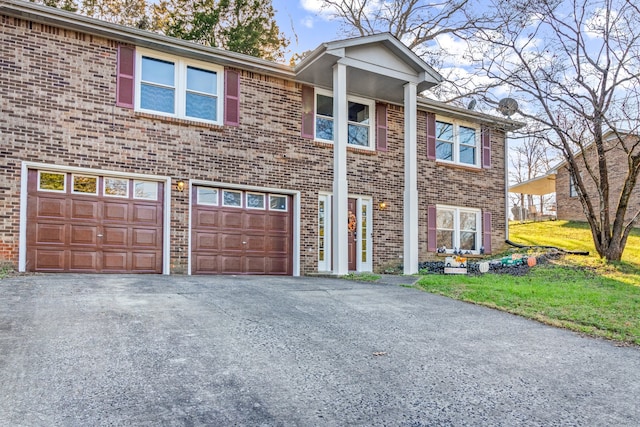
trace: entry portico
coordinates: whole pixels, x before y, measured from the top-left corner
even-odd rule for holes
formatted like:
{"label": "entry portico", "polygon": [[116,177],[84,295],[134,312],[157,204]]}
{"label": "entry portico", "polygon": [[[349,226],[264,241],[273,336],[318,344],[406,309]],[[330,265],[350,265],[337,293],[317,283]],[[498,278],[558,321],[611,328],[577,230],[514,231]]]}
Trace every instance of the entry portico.
{"label": "entry portico", "polygon": [[333,91],[333,200],[331,204],[332,272],[338,275],[348,274],[348,253],[349,213],[348,209],[349,187],[347,176],[347,148],[349,137],[349,126],[348,95],[351,94],[389,103],[403,105],[404,115],[404,180],[403,203],[403,262],[405,275],[417,273],[419,240],[418,223],[417,157],[417,94],[441,82],[443,77],[388,32],[375,35],[328,43],[322,45],[306,57],[296,68],[296,77],[301,82]]}

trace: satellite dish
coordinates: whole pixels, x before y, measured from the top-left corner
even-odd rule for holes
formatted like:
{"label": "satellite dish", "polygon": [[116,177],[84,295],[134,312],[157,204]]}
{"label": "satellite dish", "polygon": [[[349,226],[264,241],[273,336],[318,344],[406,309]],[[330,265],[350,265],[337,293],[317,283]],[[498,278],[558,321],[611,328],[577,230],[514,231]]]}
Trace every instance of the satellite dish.
{"label": "satellite dish", "polygon": [[498,104],[498,111],[504,115],[508,117],[512,115],[517,112],[519,107],[517,101],[511,98],[505,98],[500,100]]}
{"label": "satellite dish", "polygon": [[471,110],[475,110],[474,109],[476,105],[476,100],[472,98],[467,107],[467,109]]}

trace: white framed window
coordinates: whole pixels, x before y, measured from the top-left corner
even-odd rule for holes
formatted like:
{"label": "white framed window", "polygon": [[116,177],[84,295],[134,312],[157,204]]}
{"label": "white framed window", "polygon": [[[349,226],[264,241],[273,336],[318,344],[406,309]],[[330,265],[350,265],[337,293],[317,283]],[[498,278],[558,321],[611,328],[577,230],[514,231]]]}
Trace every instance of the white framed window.
{"label": "white framed window", "polygon": [[148,181],[134,180],[134,199],[157,200],[158,194],[158,182]]}
{"label": "white framed window", "polygon": [[104,180],[104,196],[127,198],[129,193],[129,179],[117,178],[105,177]]}
{"label": "white framed window", "polygon": [[436,117],[436,159],[440,161],[470,166],[480,167],[481,150],[480,141],[481,130],[477,125],[444,118]]}
{"label": "white framed window", "polygon": [[[374,127],[375,105],[374,101],[355,97],[348,97],[348,145],[363,148],[374,149]],[[333,95],[330,91],[316,89],[315,94],[315,139],[328,142],[333,142],[334,138]]]}
{"label": "white framed window", "polygon": [[287,211],[288,209],[287,201],[288,197],[283,195],[269,195],[269,209],[273,211]]}
{"label": "white framed window", "polygon": [[224,190],[222,192],[222,202],[223,206],[230,207],[242,207],[242,191]]}
{"label": "white framed window", "polygon": [[265,194],[259,193],[252,193],[248,192],[246,195],[246,205],[248,209],[256,209],[263,210],[266,208],[265,203],[265,198],[266,200]]}
{"label": "white framed window", "polygon": [[64,173],[53,172],[45,171],[38,171],[38,191],[66,192],[66,174]]}
{"label": "white framed window", "polygon": [[199,205],[218,206],[219,190],[215,188],[205,187],[197,187],[197,204]]}
{"label": "white framed window", "polygon": [[222,92],[224,73],[223,67],[203,62],[176,57],[140,48],[136,50],[136,110],[174,117],[205,122],[222,125],[223,96]]}
{"label": "white framed window", "polygon": [[436,239],[438,248],[445,248],[447,253],[451,253],[455,250],[477,254],[480,250],[482,237],[481,233],[482,229],[481,224],[481,210],[476,209],[438,205],[436,207]]}
{"label": "white framed window", "polygon": [[72,174],[72,193],[77,194],[98,195],[98,177],[94,176]]}

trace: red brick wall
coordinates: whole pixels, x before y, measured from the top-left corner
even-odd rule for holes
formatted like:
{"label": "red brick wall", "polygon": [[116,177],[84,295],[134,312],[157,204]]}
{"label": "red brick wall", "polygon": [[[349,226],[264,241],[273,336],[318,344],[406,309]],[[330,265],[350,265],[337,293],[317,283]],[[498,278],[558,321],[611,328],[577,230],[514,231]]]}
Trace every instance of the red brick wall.
{"label": "red brick wall", "polygon": [[[301,88],[297,83],[246,71],[241,72],[241,118],[239,127],[219,127],[139,113],[115,106],[116,58],[117,44],[106,39],[7,17],[0,17],[0,94],[3,112],[0,116],[1,157],[0,196],[0,261],[17,263],[21,161],[26,161],[124,172],[163,175],[185,180],[194,179],[301,191],[301,274],[317,271],[317,201],[319,191],[332,192],[332,146],[300,138]],[[348,149],[349,193],[373,197],[374,266],[401,263],[402,247],[402,200],[404,188],[404,126],[402,107],[390,106],[388,152],[374,152]],[[495,248],[504,241],[504,208],[503,137],[494,132],[493,168],[488,171],[472,171],[438,165],[426,159],[426,138],[419,138],[420,246],[420,260],[430,257],[426,249],[426,208],[428,204],[441,203],[492,210]],[[171,272],[184,272],[187,266],[188,218],[188,193],[172,190],[171,217]],[[425,134],[424,114],[419,114],[419,134]],[[375,208],[380,201],[387,201],[389,208],[381,212]]]}
{"label": "red brick wall", "polygon": [[[583,210],[582,205],[578,197],[570,197],[570,181],[569,172],[566,167],[559,167],[556,177],[556,193],[557,215],[558,219],[565,220],[586,221],[586,216]],[[619,197],[628,171],[627,154],[619,147],[614,147],[607,151],[608,172],[610,187],[610,214],[615,215]],[[598,212],[598,199],[596,185],[585,170],[580,170],[588,192],[591,196],[594,207]],[[640,185],[636,184],[627,212],[626,221],[630,220],[632,216],[640,210]],[[597,175],[597,161],[595,157],[595,150],[589,149],[587,153],[589,164],[593,166]],[[577,160],[582,163],[580,156]]]}

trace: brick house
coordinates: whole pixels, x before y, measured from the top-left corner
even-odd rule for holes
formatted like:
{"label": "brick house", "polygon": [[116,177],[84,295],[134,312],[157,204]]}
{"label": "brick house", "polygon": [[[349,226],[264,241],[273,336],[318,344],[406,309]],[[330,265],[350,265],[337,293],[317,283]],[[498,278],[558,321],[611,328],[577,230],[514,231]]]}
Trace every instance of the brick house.
{"label": "brick house", "polygon": [[403,263],[405,273],[416,273],[419,261],[436,258],[436,247],[457,248],[474,253],[499,249],[507,236],[506,207],[505,133],[520,126],[516,122],[436,102],[417,95],[442,81],[439,74],[388,33],[327,43],[293,67],[108,23],[27,2],[10,0],[0,3],[1,136],[0,262],[15,264],[20,271],[67,272],[115,272],[209,274],[308,274],[317,272],[380,271]]}
{"label": "brick house", "polygon": [[[538,177],[524,183],[514,185],[510,188],[511,192],[526,194],[541,195],[555,193],[557,219],[573,221],[586,221],[586,217],[579,199],[576,186],[567,166],[567,162],[563,161],[547,172],[544,176]],[[618,205],[618,199],[622,191],[625,179],[629,172],[628,161],[628,155],[620,144],[614,132],[609,130],[603,137],[605,144],[608,144],[606,153],[610,190],[610,199],[611,215],[615,214],[614,210]],[[630,221],[634,215],[640,211],[640,187],[636,185],[629,203],[625,220]],[[576,158],[579,165],[583,167],[580,171],[588,193],[592,195],[598,195],[596,185],[584,168],[581,154],[577,154]],[[585,151],[588,163],[594,167],[594,173],[598,173],[597,153],[593,145],[588,145]],[[638,135],[628,134],[629,148]],[[593,201],[597,209],[597,197]]]}

